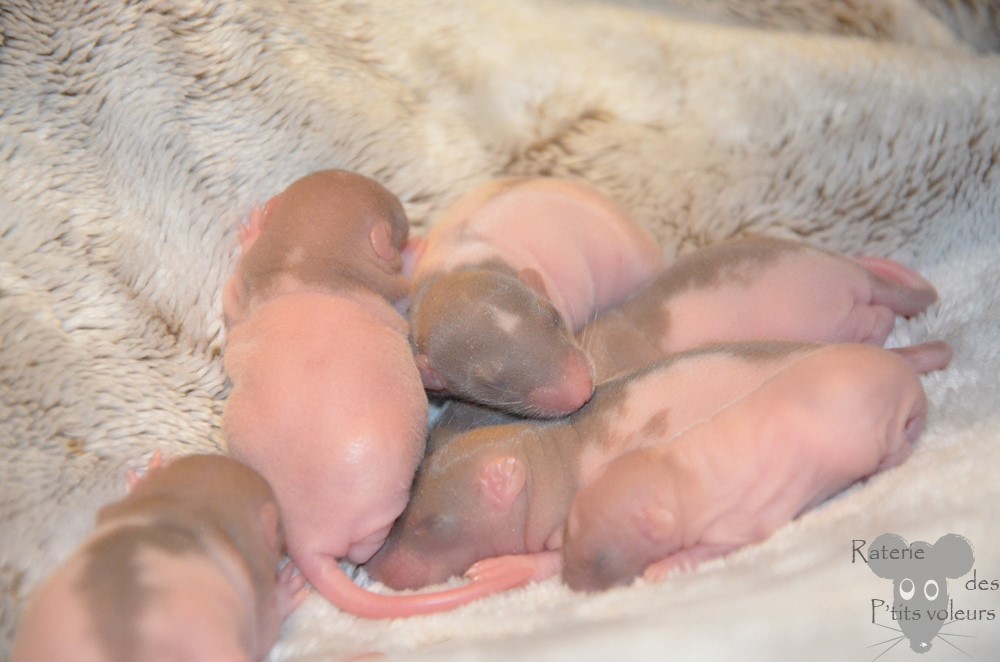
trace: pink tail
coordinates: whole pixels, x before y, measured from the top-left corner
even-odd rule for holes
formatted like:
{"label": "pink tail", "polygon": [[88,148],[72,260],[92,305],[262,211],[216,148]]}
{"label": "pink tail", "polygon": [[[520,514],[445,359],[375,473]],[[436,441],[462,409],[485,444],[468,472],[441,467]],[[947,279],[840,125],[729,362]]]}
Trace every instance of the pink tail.
{"label": "pink tail", "polygon": [[916,315],[926,310],[939,297],[932,284],[916,272],[895,261],[877,257],[859,257],[854,259],[873,274],[873,303],[888,306],[894,313],[908,317]]}
{"label": "pink tail", "polygon": [[931,341],[910,346],[898,348],[891,350],[906,360],[918,372],[922,374],[946,368],[950,362],[953,354],[952,348],[945,341]]}
{"label": "pink tail", "polygon": [[525,573],[494,577],[474,581],[459,587],[432,593],[426,593],[386,595],[370,592],[356,585],[341,569],[331,557],[318,565],[319,572],[309,579],[314,587],[335,606],[344,611],[363,618],[379,619],[407,617],[447,611],[494,593],[517,587],[528,582],[532,577]]}

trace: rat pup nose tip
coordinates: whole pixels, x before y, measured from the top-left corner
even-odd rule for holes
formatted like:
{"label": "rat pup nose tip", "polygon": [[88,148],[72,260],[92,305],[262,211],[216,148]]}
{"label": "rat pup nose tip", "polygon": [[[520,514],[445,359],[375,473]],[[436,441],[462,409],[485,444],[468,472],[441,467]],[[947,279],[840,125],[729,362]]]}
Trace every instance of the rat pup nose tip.
{"label": "rat pup nose tip", "polygon": [[530,403],[545,413],[553,415],[567,415],[577,410],[589,401],[594,392],[594,384],[589,363],[582,354],[571,354],[563,364],[558,383],[539,387],[533,390],[529,397]]}

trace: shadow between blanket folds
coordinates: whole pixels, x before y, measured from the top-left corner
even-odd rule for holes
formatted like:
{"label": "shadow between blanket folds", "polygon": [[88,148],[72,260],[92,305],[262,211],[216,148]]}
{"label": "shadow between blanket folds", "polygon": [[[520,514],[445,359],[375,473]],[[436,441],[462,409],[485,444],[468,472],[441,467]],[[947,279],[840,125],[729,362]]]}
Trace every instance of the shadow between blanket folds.
{"label": "shadow between blanket folds", "polygon": [[[955,34],[981,52],[998,48],[998,2],[870,2],[866,7],[913,6],[915,12],[846,22],[840,12],[859,3],[780,2],[788,16],[750,14],[751,2],[643,1],[564,6],[561,2],[486,4],[414,2],[405,21],[392,1],[350,7],[300,0],[275,9],[219,0],[195,6],[164,0],[129,7],[9,0],[0,11],[0,438],[3,460],[0,499],[0,658],[4,658],[24,596],[83,537],[97,507],[120,493],[123,469],[137,466],[156,447],[171,455],[220,449],[219,416],[226,389],[221,363],[222,325],[217,295],[234,262],[237,219],[257,202],[309,170],[333,165],[383,178],[423,226],[462,189],[497,173],[570,175],[587,180],[614,196],[655,232],[669,253],[749,231],[805,237],[828,248],[876,252],[945,267],[975,249],[976,223],[995,222],[1000,203],[1000,69],[997,58],[969,58]],[[295,642],[336,631],[344,653],[364,646],[364,636],[336,612],[322,628],[304,616],[289,633]],[[676,24],[670,16],[632,12],[656,4],[666,11],[701,11],[717,21],[784,29],[747,31]],[[934,53],[791,33],[803,29],[940,47]],[[464,55],[451,69],[438,67],[432,55],[445,42]],[[544,42],[558,34],[560,48],[540,55],[524,22],[527,16]],[[948,324],[959,302],[947,304],[916,334]],[[431,44],[411,27],[418,23],[445,40]],[[800,6],[830,8],[827,14],[801,14]],[[594,33],[608,46],[594,55]],[[737,74],[719,66],[746,64]]]}

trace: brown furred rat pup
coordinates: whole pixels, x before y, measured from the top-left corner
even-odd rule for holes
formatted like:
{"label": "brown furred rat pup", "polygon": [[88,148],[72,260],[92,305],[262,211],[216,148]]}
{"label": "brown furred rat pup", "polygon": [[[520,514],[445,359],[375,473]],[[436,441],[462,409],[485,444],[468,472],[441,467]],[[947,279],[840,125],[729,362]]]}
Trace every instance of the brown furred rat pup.
{"label": "brown furred rat pup", "polygon": [[132,660],[158,661],[179,659],[208,662],[264,659],[278,637],[281,622],[303,597],[301,577],[294,575],[292,565],[278,572],[284,540],[275,495],[261,475],[230,457],[198,454],[178,459],[161,468],[154,465],[126,497],[99,510],[95,529],[89,538],[35,591],[19,625],[13,655],[14,662],[86,662]]}
{"label": "brown furred rat pup", "polygon": [[611,200],[583,182],[552,178],[506,178],[491,181],[460,198],[435,222],[418,253],[414,269],[413,296],[409,314],[415,356],[426,388],[524,415],[547,417],[564,415],[578,409],[593,393],[590,363],[571,335],[594,315],[623,300],[648,281],[662,268],[662,252],[652,235],[628,218]]}

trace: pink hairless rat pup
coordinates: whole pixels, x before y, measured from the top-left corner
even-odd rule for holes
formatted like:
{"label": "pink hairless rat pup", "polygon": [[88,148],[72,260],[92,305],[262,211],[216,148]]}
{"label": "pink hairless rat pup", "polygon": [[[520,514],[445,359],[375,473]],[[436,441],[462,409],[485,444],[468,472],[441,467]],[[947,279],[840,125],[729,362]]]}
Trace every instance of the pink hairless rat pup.
{"label": "pink hairless rat pup", "polygon": [[[592,400],[567,419],[483,427],[455,435],[425,457],[410,503],[381,550],[366,565],[371,576],[397,589],[433,584],[469,569],[467,575],[483,579],[530,574],[537,580],[558,573],[564,551],[574,586],[593,586],[590,579],[575,580],[573,573],[605,574],[602,550],[609,549],[619,581],[666,557],[696,561],[761,539],[797,514],[853,482],[904,459],[924,419],[924,397],[917,374],[911,364],[945,366],[950,358],[950,348],[939,342],[912,347],[902,354],[867,345],[818,345],[774,341],[711,346],[674,355],[633,374],[598,385]],[[637,561],[607,542],[616,535],[628,541],[645,537],[661,544],[643,543]],[[649,450],[650,467],[636,469],[634,458],[618,469],[618,459]],[[648,517],[658,528],[632,532],[631,525],[645,526],[645,505],[666,510]],[[610,502],[591,517],[589,503],[600,502],[606,489]]]}
{"label": "pink hairless rat pup", "polygon": [[744,396],[676,434],[667,443],[631,450],[602,467],[573,498],[564,528],[562,574],[569,587],[579,590],[599,590],[630,581],[640,575],[653,582],[763,539],[789,521],[860,479],[898,464],[908,457],[925,421],[926,399],[916,371],[898,354],[863,346],[837,345],[803,358]]}
{"label": "pink hairless rat pup", "polygon": [[426,388],[522,414],[545,417],[564,415],[577,409],[592,395],[593,383],[589,362],[572,336],[593,315],[618,303],[654,277],[663,266],[661,250],[653,236],[631,221],[612,201],[584,183],[552,178],[496,179],[462,197],[435,222],[416,258],[410,319],[413,348]]}
{"label": "pink hairless rat pup", "polygon": [[[592,320],[577,336],[592,358],[597,382],[640,368],[664,356],[712,342],[777,339],[816,342],[853,342],[884,345],[898,315],[911,316],[921,313],[938,298],[933,286],[917,273],[892,260],[870,257],[850,259],[797,242],[763,237],[752,237],[713,245],[682,257],[663,271],[653,282],[617,307]],[[935,366],[916,364],[921,373]],[[917,353],[915,358],[933,355]]]}
{"label": "pink hairless rat pup", "polygon": [[126,498],[101,508],[93,535],[36,590],[20,624],[12,657],[15,662],[34,660],[88,662],[120,660],[263,660],[278,637],[281,621],[303,599],[302,579],[288,566],[278,572],[284,542],[275,496],[260,474],[231,458],[213,455],[182,457],[162,468],[155,464]]}
{"label": "pink hairless rat pup", "polygon": [[223,426],[230,452],[260,472],[273,485],[286,526],[288,553],[314,588],[339,608],[367,617],[393,617],[451,608],[496,587],[467,586],[431,595],[389,596],[370,593],[353,584],[337,564],[341,558],[362,564],[378,549],[407,502],[411,483],[425,446],[427,399],[408,343],[408,325],[392,305],[401,303],[409,291],[401,254],[410,226],[398,198],[372,179],[341,170],[326,170],[301,178],[254,213],[242,235],[243,254],[222,298],[229,329],[223,363],[234,386],[225,407]]}

